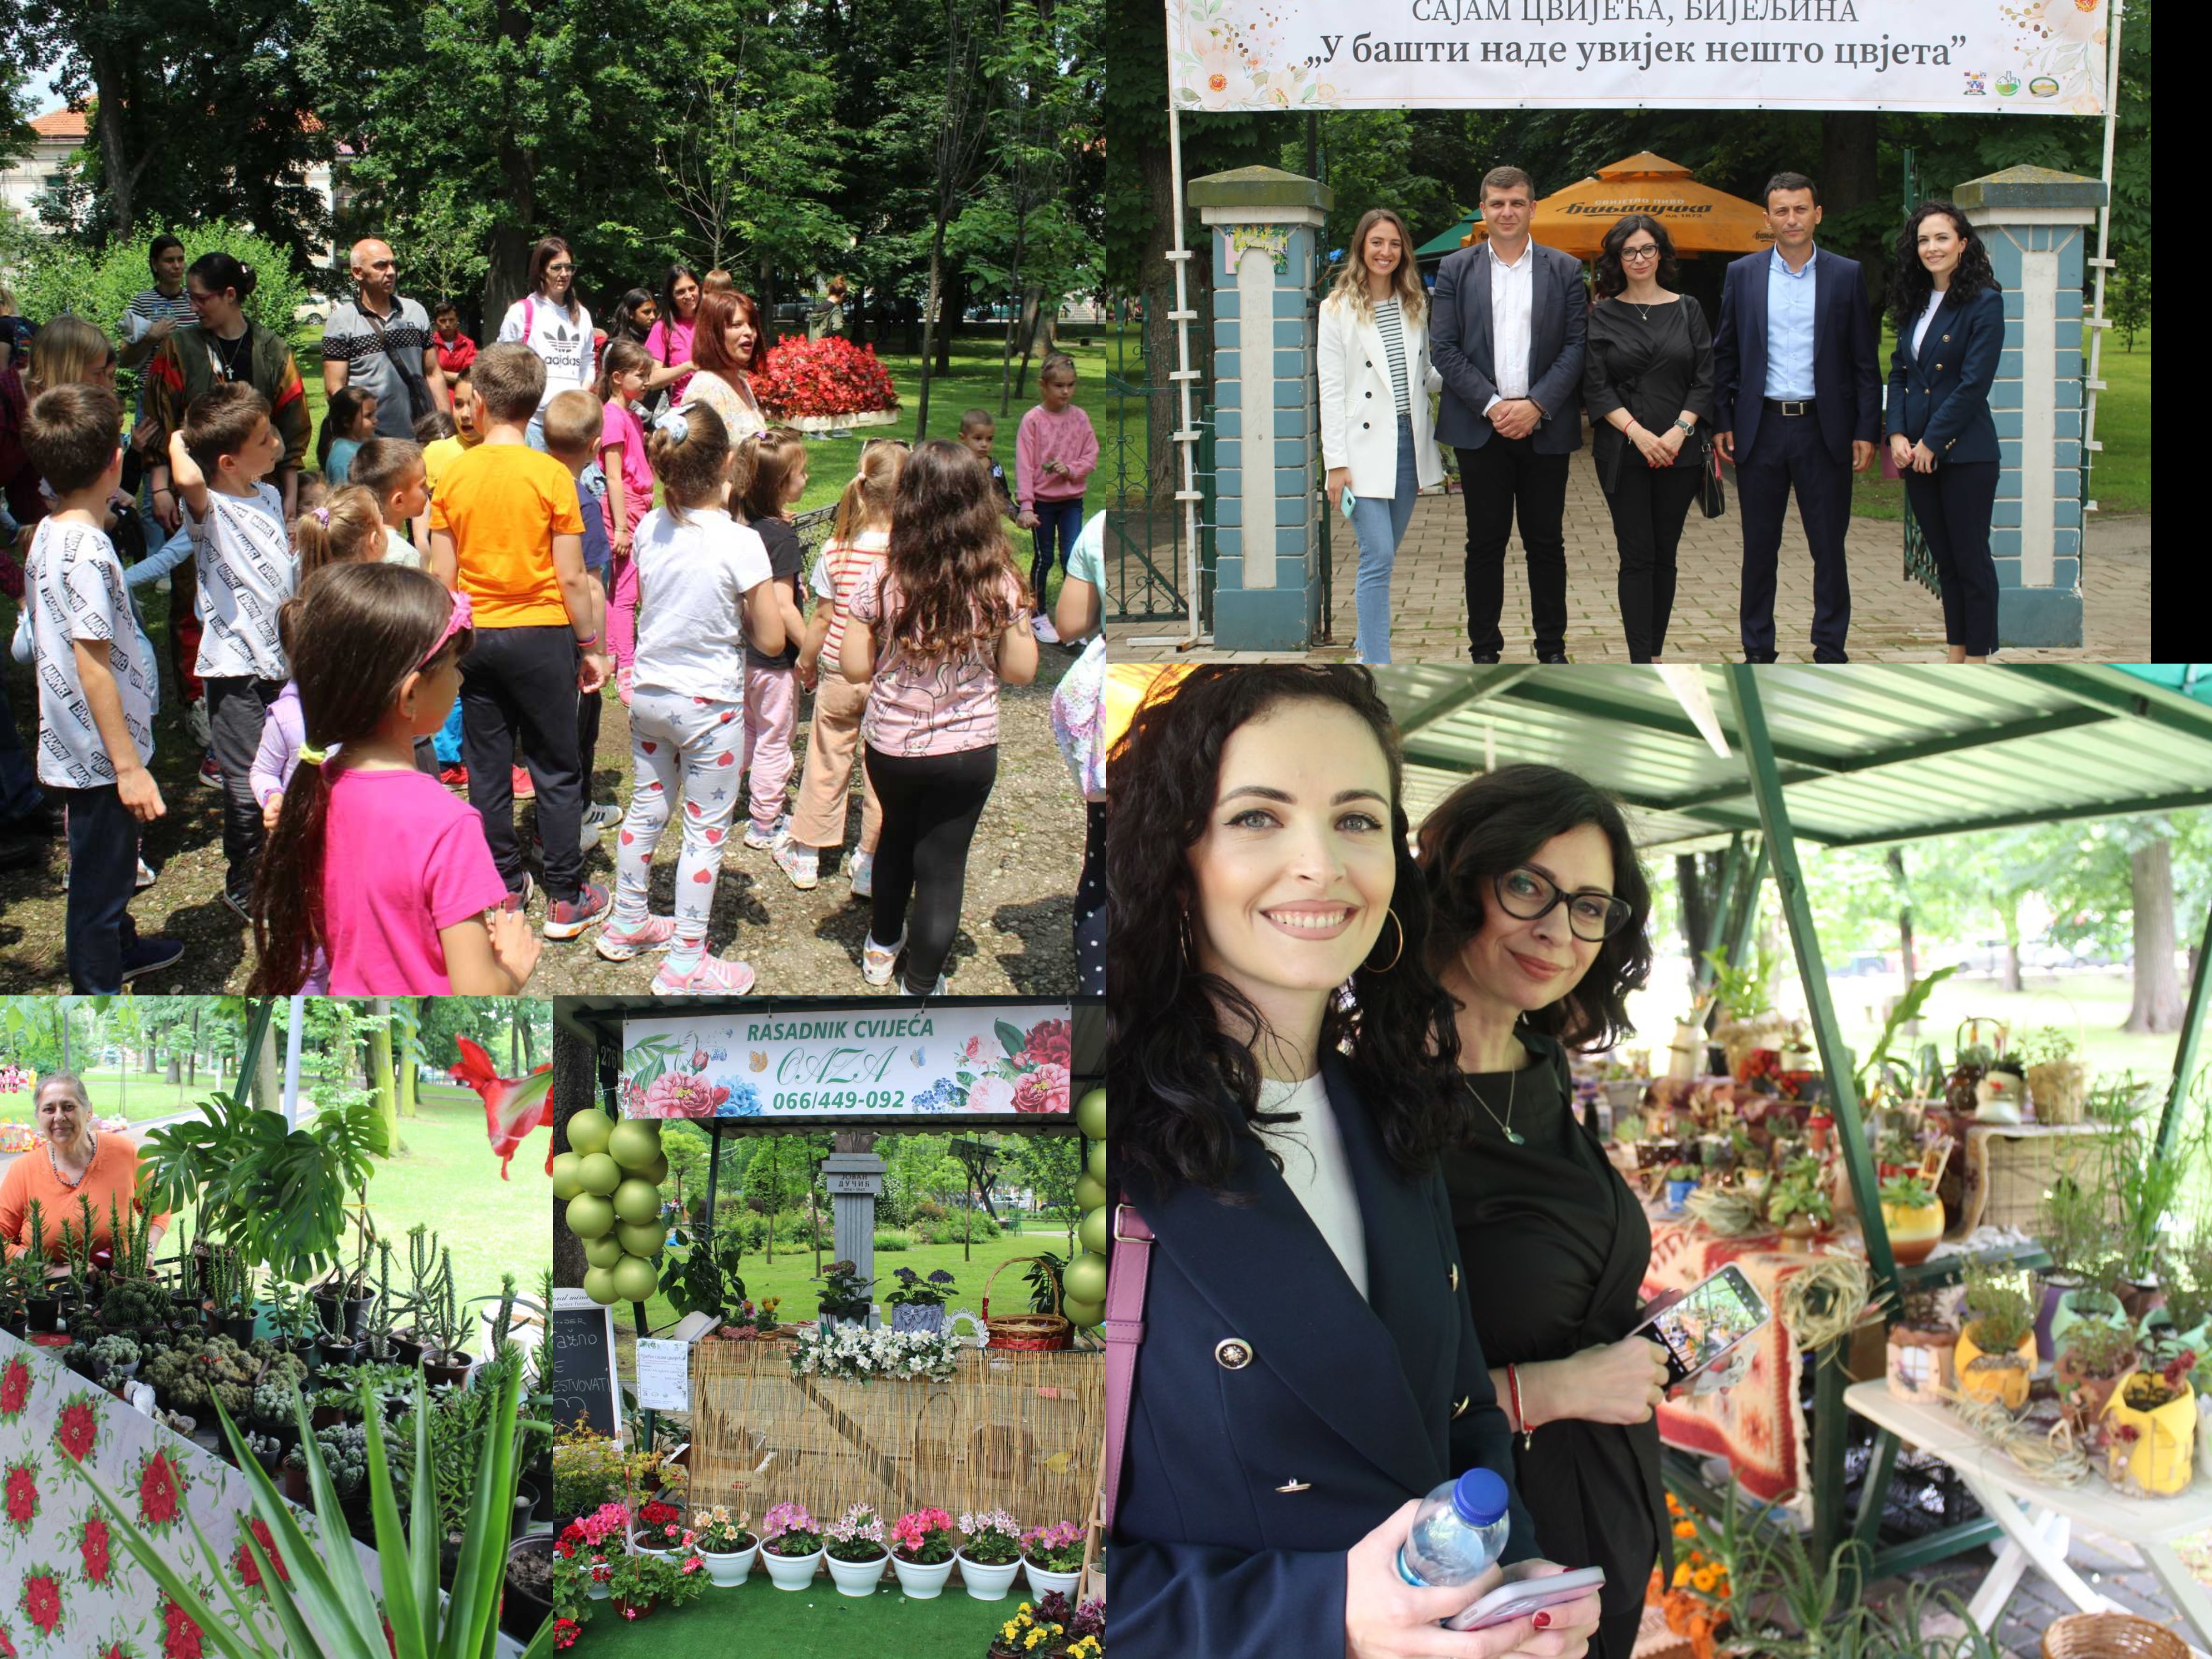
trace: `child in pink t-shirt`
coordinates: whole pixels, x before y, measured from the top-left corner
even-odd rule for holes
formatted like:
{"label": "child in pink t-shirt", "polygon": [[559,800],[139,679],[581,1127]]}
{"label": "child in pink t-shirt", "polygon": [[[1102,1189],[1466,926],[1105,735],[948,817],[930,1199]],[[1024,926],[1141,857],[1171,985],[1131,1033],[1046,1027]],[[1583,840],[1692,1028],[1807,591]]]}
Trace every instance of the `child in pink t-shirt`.
{"label": "child in pink t-shirt", "polygon": [[441,727],[459,690],[459,661],[471,641],[470,601],[425,574],[397,563],[334,563],[315,573],[300,591],[293,665],[306,738],[259,868],[253,904],[258,960],[248,988],[257,995],[298,991],[319,950],[327,961],[332,995],[512,994],[529,979],[540,945],[522,914],[503,908],[507,895],[476,812],[416,768],[413,743]]}
{"label": "child in pink t-shirt", "polygon": [[605,352],[597,390],[605,407],[599,455],[607,487],[603,504],[612,560],[606,621],[609,646],[616,660],[617,690],[626,704],[630,699],[639,586],[633,547],[636,528],[653,507],[654,483],[639,408],[653,362],[644,347],[631,340],[611,343]]}
{"label": "child in pink t-shirt", "polygon": [[1085,412],[1073,404],[1077,368],[1071,356],[1057,352],[1047,355],[1039,370],[1040,404],[1024,413],[1018,429],[1016,449],[1017,523],[1032,532],[1035,550],[1030,585],[1036,606],[1035,626],[1038,638],[1054,642],[1047,586],[1056,556],[1065,568],[1081,528],[1086,482],[1100,459],[1097,440]]}

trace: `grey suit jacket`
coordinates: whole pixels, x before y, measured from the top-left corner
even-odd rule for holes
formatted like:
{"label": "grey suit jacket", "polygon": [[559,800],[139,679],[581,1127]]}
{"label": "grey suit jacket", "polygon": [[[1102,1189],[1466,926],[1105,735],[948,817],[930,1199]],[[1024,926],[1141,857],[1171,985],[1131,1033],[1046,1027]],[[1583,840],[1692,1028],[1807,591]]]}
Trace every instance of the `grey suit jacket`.
{"label": "grey suit jacket", "polygon": [[[1445,384],[1436,432],[1439,442],[1462,448],[1481,447],[1495,430],[1482,412],[1497,391],[1493,365],[1491,313],[1492,256],[1486,240],[1447,256],[1438,272],[1431,301],[1431,356]],[[1533,448],[1540,453],[1567,453],[1580,447],[1580,388],[1584,363],[1588,304],[1579,262],[1563,252],[1532,243],[1533,270],[1529,396],[1547,413],[1532,435]]]}

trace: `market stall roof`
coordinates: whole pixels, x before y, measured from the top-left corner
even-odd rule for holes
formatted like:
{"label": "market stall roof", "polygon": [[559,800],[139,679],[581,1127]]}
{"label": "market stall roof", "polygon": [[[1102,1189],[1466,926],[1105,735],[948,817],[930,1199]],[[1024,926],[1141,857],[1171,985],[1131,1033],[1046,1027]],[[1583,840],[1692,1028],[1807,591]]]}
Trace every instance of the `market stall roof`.
{"label": "market stall roof", "polygon": [[[1798,838],[1831,846],[1864,845],[2072,817],[2100,817],[2212,804],[2212,708],[2150,679],[2111,667],[2029,665],[1968,673],[1949,665],[1773,665],[1756,675],[1791,820]],[[1719,756],[1656,668],[1593,665],[1563,677],[1533,667],[1403,666],[1373,671],[1400,723],[1407,751],[1407,811],[1416,823],[1468,775],[1511,762],[1538,761],[1570,767],[1614,793],[1628,809],[1640,845],[1687,849],[1760,827],[1724,666],[1695,670],[1732,752]]]}
{"label": "market stall roof", "polygon": [[1414,249],[1416,259],[1441,258],[1468,243],[1473,239],[1474,227],[1480,222],[1480,215],[1471,213],[1462,216],[1447,230]]}
{"label": "market stall roof", "polygon": [[[1644,211],[1666,226],[1677,255],[1753,252],[1773,245],[1760,205],[1697,183],[1689,169],[1648,151],[1624,158],[1536,203],[1529,227],[1534,240],[1587,261],[1597,257],[1605,234],[1624,214]],[[1460,232],[1467,243],[1487,233],[1477,219]]]}

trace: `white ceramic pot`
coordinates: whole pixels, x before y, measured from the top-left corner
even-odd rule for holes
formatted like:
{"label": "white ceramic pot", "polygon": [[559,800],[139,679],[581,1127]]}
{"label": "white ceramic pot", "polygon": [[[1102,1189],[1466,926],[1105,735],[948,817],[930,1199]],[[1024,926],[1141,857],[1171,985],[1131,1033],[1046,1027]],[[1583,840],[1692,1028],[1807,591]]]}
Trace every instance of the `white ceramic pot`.
{"label": "white ceramic pot", "polygon": [[902,1592],[912,1599],[933,1599],[939,1596],[950,1575],[953,1564],[951,1559],[932,1565],[909,1563],[893,1553],[893,1566]]}
{"label": "white ceramic pot", "polygon": [[628,1534],[630,1553],[666,1559],[672,1554],[672,1551],[665,1547],[653,1547],[641,1541],[641,1534],[634,1529]]}
{"label": "white ceramic pot", "polygon": [[1005,1599],[1023,1565],[1019,1559],[1000,1565],[978,1564],[960,1553],[955,1553],[963,1584],[972,1599],[995,1601]]}
{"label": "white ceramic pot", "polygon": [[801,1557],[784,1556],[763,1550],[760,1558],[775,1587],[781,1590],[796,1591],[805,1589],[812,1580],[823,1557],[823,1552],[818,1548],[811,1554]]}
{"label": "white ceramic pot", "polygon": [[702,1550],[700,1553],[711,1583],[718,1587],[734,1587],[742,1583],[748,1576],[760,1549],[757,1539],[738,1552],[719,1553]]}
{"label": "white ceramic pot", "polygon": [[1039,1598],[1056,1589],[1073,1599],[1080,1577],[1080,1571],[1062,1573],[1048,1571],[1024,1559],[1023,1565],[1034,1595]]}
{"label": "white ceramic pot", "polygon": [[881,1555],[865,1562],[849,1562],[825,1555],[826,1562],[839,1594],[850,1597],[863,1598],[872,1595],[881,1581],[885,1559]]}

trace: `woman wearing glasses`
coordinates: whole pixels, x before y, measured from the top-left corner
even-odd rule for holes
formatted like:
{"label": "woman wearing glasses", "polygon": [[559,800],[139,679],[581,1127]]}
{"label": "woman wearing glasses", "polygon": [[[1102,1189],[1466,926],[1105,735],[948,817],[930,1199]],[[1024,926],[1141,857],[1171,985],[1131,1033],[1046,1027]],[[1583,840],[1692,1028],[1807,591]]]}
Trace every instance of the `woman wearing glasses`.
{"label": "woman wearing glasses", "polygon": [[1662,649],[1676,586],[1676,548],[1707,457],[1705,428],[1711,418],[1714,379],[1712,337],[1701,307],[1664,286],[1676,276],[1672,241],[1658,220],[1640,213],[1625,216],[1606,234],[1595,267],[1596,304],[1589,319],[1583,392],[1595,436],[1594,459],[1613,517],[1620,558],[1618,602],[1632,661],[1658,661]]}
{"label": "woman wearing glasses", "polygon": [[1601,1622],[1590,1653],[1626,1659],[1633,1648],[1644,1589],[1668,1531],[1654,1414],[1667,1381],[1662,1348],[1631,1334],[1644,1315],[1638,1304],[1652,1241],[1643,1208],[1572,1109],[1565,1048],[1609,1043],[1629,1031],[1623,1000],[1650,972],[1650,892],[1618,806],[1576,774],[1542,765],[1512,765],[1480,777],[1455,791],[1422,824],[1419,854],[1431,915],[1429,961],[1455,1006],[1466,1136],[1443,1160],[1468,1301],[1497,1398],[1514,1428],[1515,1482],[1549,1554],[1605,1568]]}
{"label": "woman wearing glasses", "polygon": [[561,236],[548,235],[534,245],[529,265],[530,293],[509,307],[497,334],[498,342],[525,343],[546,365],[546,380],[538,411],[525,432],[531,447],[544,450],[544,410],[552,398],[566,390],[592,387],[596,372],[592,319],[574,291],[575,262],[569,246]]}

